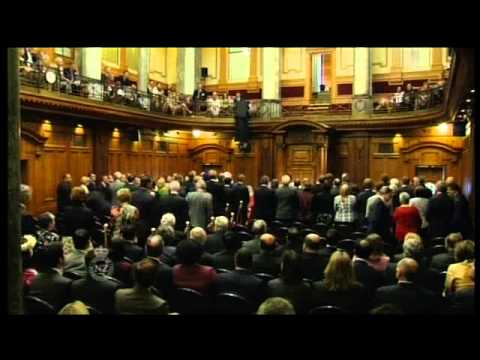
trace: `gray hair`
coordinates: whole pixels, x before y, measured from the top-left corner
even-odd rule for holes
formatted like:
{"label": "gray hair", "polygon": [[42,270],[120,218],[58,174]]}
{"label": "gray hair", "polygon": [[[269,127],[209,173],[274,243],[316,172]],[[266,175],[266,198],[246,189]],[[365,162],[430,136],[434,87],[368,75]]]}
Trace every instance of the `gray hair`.
{"label": "gray hair", "polygon": [[207,239],[207,235],[204,229],[200,227],[194,227],[190,232],[190,238],[191,240],[201,244],[202,245],[204,244]]}
{"label": "gray hair", "polygon": [[462,234],[458,232],[459,233],[451,233],[445,237],[445,248],[453,250],[458,242],[462,241],[463,239],[463,238]]}
{"label": "gray hair", "polygon": [[399,196],[399,200],[401,204],[407,204],[409,203],[410,195],[406,192],[401,192]]}
{"label": "gray hair", "polygon": [[31,199],[32,195],[32,190],[30,186],[23,184],[21,184],[20,187],[20,203],[24,204],[24,205],[29,203]]}
{"label": "gray hair", "polygon": [[174,214],[170,213],[165,213],[161,218],[160,225],[166,225],[174,227],[176,223],[176,219]]}

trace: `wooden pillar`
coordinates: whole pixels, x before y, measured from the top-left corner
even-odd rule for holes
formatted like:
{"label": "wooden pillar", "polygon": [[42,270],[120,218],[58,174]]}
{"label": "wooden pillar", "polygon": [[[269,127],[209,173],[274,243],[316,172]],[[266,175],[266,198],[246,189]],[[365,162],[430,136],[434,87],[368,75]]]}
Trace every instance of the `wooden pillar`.
{"label": "wooden pillar", "polygon": [[112,136],[112,129],[109,129],[102,126],[98,126],[93,129],[93,172],[97,175],[97,179],[109,173],[108,159],[110,140]]}
{"label": "wooden pillar", "polygon": [[22,261],[20,248],[21,228],[21,219],[19,202],[20,196],[20,181],[21,177],[20,172],[20,110],[18,64],[18,48],[8,48],[8,125],[7,129],[8,147],[8,198],[7,202],[8,212],[8,256],[7,260],[8,268],[8,310],[9,314],[23,314]]}

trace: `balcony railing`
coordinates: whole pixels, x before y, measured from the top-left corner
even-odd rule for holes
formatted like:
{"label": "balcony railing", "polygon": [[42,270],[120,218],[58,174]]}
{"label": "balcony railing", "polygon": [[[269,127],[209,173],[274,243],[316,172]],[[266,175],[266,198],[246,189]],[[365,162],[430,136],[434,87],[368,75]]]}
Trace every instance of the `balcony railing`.
{"label": "balcony railing", "polygon": [[[67,79],[55,68],[39,69],[20,65],[20,80],[22,86],[33,88],[39,91],[44,90],[58,93],[102,102],[141,110],[169,115],[220,117],[233,117],[234,101],[226,97],[204,101],[198,101],[192,102],[191,96],[176,93],[168,95],[139,91],[135,85],[123,86],[116,84],[106,84],[101,81],[76,74],[72,79]],[[249,100],[250,106],[249,112],[251,117],[271,118],[281,116],[280,101],[264,100],[255,100]],[[275,112],[273,103],[277,104],[278,108]]]}
{"label": "balcony railing", "polygon": [[[192,102],[191,96],[175,93],[168,95],[140,91],[134,86],[123,86],[112,82],[108,84],[101,81],[76,74],[72,80],[67,79],[55,68],[34,68],[20,64],[20,75],[21,85],[39,90],[44,90],[92,100],[123,107],[175,116],[198,116],[226,118],[234,116],[233,110],[234,102],[228,97],[221,96],[215,100],[200,101]],[[372,114],[382,114],[405,113],[438,107],[444,103],[444,86],[436,86],[429,89],[417,89],[401,97],[394,94],[373,104]],[[266,100],[254,99],[250,101],[250,114],[251,118],[271,119],[289,116],[302,116],[310,114],[351,115],[351,104],[320,104],[318,109],[313,106],[292,106],[286,107],[282,105],[280,100]]]}

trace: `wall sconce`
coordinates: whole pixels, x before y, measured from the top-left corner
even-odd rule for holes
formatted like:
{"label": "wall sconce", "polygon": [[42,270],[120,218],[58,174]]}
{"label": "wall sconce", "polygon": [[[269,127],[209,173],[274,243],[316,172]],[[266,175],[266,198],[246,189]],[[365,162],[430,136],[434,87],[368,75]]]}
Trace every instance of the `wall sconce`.
{"label": "wall sconce", "polygon": [[120,138],[120,133],[118,128],[114,128],[112,135],[112,138]]}
{"label": "wall sconce", "polygon": [[42,136],[47,138],[50,137],[51,132],[52,130],[52,126],[50,121],[49,120],[45,120],[41,126],[41,132]]}
{"label": "wall sconce", "polygon": [[201,131],[197,129],[193,129],[195,130],[192,130],[192,134],[194,138],[199,138],[201,135]]}
{"label": "wall sconce", "polygon": [[75,136],[76,135],[84,135],[84,130],[83,125],[79,124],[78,123],[74,131]]}

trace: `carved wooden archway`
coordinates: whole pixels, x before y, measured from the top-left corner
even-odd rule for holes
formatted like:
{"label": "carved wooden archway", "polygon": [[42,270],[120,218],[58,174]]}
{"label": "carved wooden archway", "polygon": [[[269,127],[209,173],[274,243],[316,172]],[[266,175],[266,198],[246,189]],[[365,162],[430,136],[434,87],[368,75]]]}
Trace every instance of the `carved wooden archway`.
{"label": "carved wooden archway", "polygon": [[189,156],[192,160],[193,168],[199,171],[203,171],[208,169],[223,170],[231,169],[232,156],[234,151],[232,148],[229,148],[219,144],[203,144],[188,150]]}

